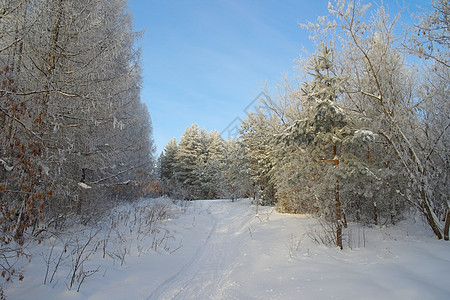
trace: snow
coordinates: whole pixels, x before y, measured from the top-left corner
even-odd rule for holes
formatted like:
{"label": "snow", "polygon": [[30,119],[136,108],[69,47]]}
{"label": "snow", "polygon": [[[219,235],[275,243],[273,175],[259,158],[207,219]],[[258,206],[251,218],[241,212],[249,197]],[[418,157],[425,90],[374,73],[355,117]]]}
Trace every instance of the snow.
{"label": "snow", "polygon": [[8,170],[8,172],[13,170],[14,166],[9,166],[6,161],[5,161],[2,159],[0,159],[0,165],[1,163],[7,172]]}
{"label": "snow", "polygon": [[[6,287],[5,294],[11,299],[259,299],[450,299],[450,243],[434,239],[431,231],[421,222],[411,218],[394,227],[384,227],[363,228],[352,224],[346,232],[346,242],[342,251],[334,247],[316,244],[311,238],[312,232],[322,229],[318,221],[308,216],[281,214],[269,207],[258,207],[259,214],[255,214],[255,208],[248,199],[240,199],[233,203],[229,200],[212,200],[196,201],[170,206],[171,213],[167,219],[160,221],[156,230],[144,237],[117,244],[110,252],[119,251],[124,245],[129,251],[123,265],[110,257],[102,258],[101,251],[92,256],[86,264],[86,270],[100,267],[98,272],[85,279],[78,294],[75,288],[69,291],[67,287],[69,266],[61,266],[57,273],[58,279],[50,284],[43,285],[46,266],[45,261],[38,254],[51,245],[50,241],[29,250],[36,254],[25,269],[25,278],[23,282],[16,281]],[[149,249],[151,241],[164,234],[169,237],[156,249]],[[129,224],[118,229],[123,234],[137,231]],[[148,204],[166,200],[146,200],[137,204],[143,207]],[[128,207],[120,208],[115,212],[129,212],[133,209],[129,203]]]}
{"label": "snow", "polygon": [[82,182],[80,182],[79,181],[78,186],[84,189],[89,189],[92,187]]}

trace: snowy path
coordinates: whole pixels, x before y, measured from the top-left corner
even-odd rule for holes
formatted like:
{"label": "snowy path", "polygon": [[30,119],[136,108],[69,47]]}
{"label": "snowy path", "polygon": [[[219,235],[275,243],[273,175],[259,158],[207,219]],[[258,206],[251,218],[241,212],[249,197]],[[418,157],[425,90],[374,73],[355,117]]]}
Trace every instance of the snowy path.
{"label": "snowy path", "polygon": [[[232,266],[236,253],[243,241],[251,239],[250,230],[250,223],[256,215],[241,206],[249,206],[248,201],[244,201],[230,205],[229,201],[216,201],[213,206],[206,202],[202,205],[208,205],[207,209],[212,223],[209,233],[206,239],[192,258],[173,276],[165,281],[152,293],[148,299],[194,299],[200,295],[205,299],[222,299],[223,288],[227,283],[227,276],[231,273]],[[243,215],[243,210],[248,213]]]}
{"label": "snowy path", "polygon": [[[6,290],[7,299],[43,299],[104,300],[141,299],[158,300],[169,299],[206,300],[261,299],[336,299],[431,300],[450,299],[450,243],[435,239],[432,232],[419,220],[411,217],[395,226],[360,227],[353,224],[345,231],[346,242],[343,251],[315,243],[310,237],[311,231],[323,229],[317,221],[309,216],[280,214],[270,207],[261,207],[257,216],[250,200],[241,200],[233,203],[229,200],[209,200],[175,204],[173,217],[160,224],[161,235],[168,235],[167,244],[161,244],[157,251],[152,250],[138,254],[136,240],[128,246],[131,251],[123,265],[108,257],[102,258],[101,251],[86,264],[86,268],[96,268],[101,265],[101,271],[88,278],[84,283],[80,293],[67,289],[66,282],[71,270],[71,260],[67,261],[58,271],[58,280],[51,284],[42,285],[46,266],[41,254],[44,245],[36,246],[34,259],[27,267],[24,281],[17,281]],[[120,251],[120,244],[109,249]],[[151,239],[145,242],[151,244]]]}
{"label": "snowy path", "polygon": [[[149,296],[149,300],[171,299],[337,299],[450,299],[450,287],[447,281],[450,271],[450,256],[448,250],[448,244],[424,237],[426,228],[419,223],[406,223],[404,227],[367,229],[363,236],[361,232],[356,231],[352,235],[354,251],[347,245],[344,251],[315,244],[306,234],[309,228],[317,228],[317,221],[306,216],[276,214],[272,208],[260,208],[260,215],[255,215],[254,208],[247,199],[233,203],[229,201],[197,201],[199,215],[205,219],[197,224],[206,230],[204,239],[197,240],[197,248],[175,274],[158,285]],[[193,228],[197,233],[199,228]]]}

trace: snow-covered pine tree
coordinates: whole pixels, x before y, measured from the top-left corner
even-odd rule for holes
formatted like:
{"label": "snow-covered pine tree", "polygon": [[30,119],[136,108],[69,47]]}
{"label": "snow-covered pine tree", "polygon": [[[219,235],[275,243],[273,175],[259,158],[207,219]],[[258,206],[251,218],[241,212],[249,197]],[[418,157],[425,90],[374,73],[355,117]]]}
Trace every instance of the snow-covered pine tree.
{"label": "snow-covered pine tree", "polygon": [[208,134],[208,142],[206,150],[207,156],[202,175],[202,184],[201,186],[204,197],[210,199],[220,198],[223,194],[223,189],[224,182],[222,174],[223,170],[224,158],[224,141],[220,135],[217,131],[213,131]]}
{"label": "snow-covered pine tree", "polygon": [[311,158],[308,152],[294,144],[288,144],[280,143],[281,147],[276,150],[276,160],[272,174],[275,183],[277,196],[278,200],[277,205],[277,210],[286,213],[308,213],[313,214],[317,212],[316,201],[316,195],[314,187],[319,177],[311,174],[319,174],[311,169],[316,168],[316,164],[311,163]]}
{"label": "snow-covered pine tree", "polygon": [[209,132],[204,129],[200,129],[196,123],[187,128],[182,136],[178,146],[175,139],[169,141],[159,159],[159,173],[165,187],[165,192],[170,196],[177,198],[194,200],[195,199],[215,199],[224,195],[225,188],[223,173],[225,154],[225,143],[220,135],[217,131]]}
{"label": "snow-covered pine tree", "polygon": [[[334,223],[336,244],[339,248],[343,249],[342,238],[342,229],[346,222],[341,191],[346,172],[359,166],[351,163],[359,158],[348,156],[348,148],[359,147],[365,142],[371,141],[372,133],[368,131],[357,131],[356,125],[357,117],[343,108],[338,102],[344,83],[344,77],[336,74],[335,65],[333,61],[333,51],[322,41],[317,53],[310,57],[308,69],[312,81],[304,84],[303,93],[303,101],[304,118],[293,122],[285,131],[282,137],[289,144],[293,143],[303,148],[305,153],[309,158],[306,163],[307,168],[311,174],[304,174],[311,179],[307,180],[314,185],[310,188],[315,194],[316,208]],[[344,165],[342,159],[346,155],[345,163]],[[355,133],[362,138],[355,138]]]}
{"label": "snow-covered pine tree", "polygon": [[274,138],[275,130],[277,123],[275,115],[268,116],[261,110],[255,113],[251,112],[246,120],[243,121],[240,130],[240,143],[244,149],[246,155],[248,176],[252,179],[252,192],[257,204],[270,205],[276,203],[275,191],[275,187],[270,174],[273,167],[271,155],[276,142]]}
{"label": "snow-covered pine tree", "polygon": [[[294,138],[304,139],[307,144],[313,145],[312,152],[316,158],[317,162],[328,163],[332,163],[336,169],[339,165],[338,146],[342,141],[343,137],[347,134],[346,129],[347,122],[343,110],[337,105],[336,100],[341,87],[342,79],[334,75],[334,67],[331,49],[322,41],[317,55],[313,55],[310,60],[310,68],[312,79],[311,83],[305,83],[303,92],[306,97],[307,104],[314,114],[314,118],[301,126],[302,122],[297,123],[302,127]],[[342,228],[344,221],[342,214],[342,208],[339,191],[339,181],[336,177],[334,189],[334,221],[336,225],[336,243],[339,248],[343,249],[342,240]],[[332,207],[331,203],[324,206]]]}
{"label": "snow-covered pine tree", "polygon": [[200,136],[199,127],[196,123],[189,127],[188,126],[180,139],[178,150],[176,157],[175,170],[175,177],[187,190],[187,198],[193,200],[198,196],[199,192],[197,188],[197,182],[198,180],[195,173],[199,160],[204,150]]}
{"label": "snow-covered pine tree", "polygon": [[209,181],[207,167],[209,156],[208,148],[211,141],[210,137],[204,128],[203,128],[198,131],[199,133],[200,151],[197,157],[195,166],[192,173],[194,180],[190,185],[191,189],[196,192],[194,192],[193,199],[204,199],[208,198],[209,190],[208,183],[208,179]]}
{"label": "snow-covered pine tree", "polygon": [[233,201],[237,198],[242,197],[246,195],[250,189],[251,185],[251,180],[247,173],[248,168],[246,159],[247,157],[244,152],[244,149],[237,139],[229,139],[225,145],[225,151],[223,172],[224,188],[223,186],[224,191],[223,192],[225,196],[229,198]]}

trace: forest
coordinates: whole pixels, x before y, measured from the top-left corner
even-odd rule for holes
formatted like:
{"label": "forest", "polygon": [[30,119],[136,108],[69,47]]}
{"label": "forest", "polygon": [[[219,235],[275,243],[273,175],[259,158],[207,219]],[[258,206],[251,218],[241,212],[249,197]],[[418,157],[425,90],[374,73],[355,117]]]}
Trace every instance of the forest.
{"label": "forest", "polygon": [[[414,17],[415,23],[409,26],[402,23],[400,14],[392,16],[383,6],[364,5],[357,1],[337,0],[328,4],[329,15],[300,26],[311,34],[317,50],[297,59],[298,73],[281,81],[275,91],[264,88],[265,99],[242,123],[237,137],[226,140],[216,131],[207,132],[194,122],[179,139],[171,139],[157,159],[150,115],[146,105],[141,102],[142,69],[139,48],[135,45],[142,33],[134,31],[132,17],[125,0],[2,0],[0,4],[0,271],[4,281],[23,280],[22,272],[15,267],[18,261],[31,259],[26,247],[46,242],[78,226],[93,226],[121,203],[164,196],[174,200],[227,199],[251,198],[255,206],[272,206],[281,213],[310,215],[320,220],[335,246],[344,249],[343,237],[349,223],[365,226],[395,225],[412,212],[419,214],[437,239],[449,240],[450,215],[449,186],[450,67],[449,52],[449,20],[450,6],[447,0],[431,0],[431,10]],[[79,288],[89,274],[74,267],[70,288],[79,279]],[[150,217],[156,222],[167,215],[163,209]],[[102,241],[104,259],[109,236]],[[151,247],[156,251],[159,246],[156,236]],[[141,222],[147,222],[142,209]]]}
{"label": "forest", "polygon": [[15,273],[11,260],[23,254],[23,246],[32,240],[39,241],[48,237],[47,233],[51,227],[71,226],[67,220],[84,223],[93,222],[118,200],[135,199],[153,192],[155,183],[152,179],[154,146],[150,117],[146,107],[140,100],[141,68],[139,58],[141,53],[134,45],[140,34],[133,31],[132,19],[124,0],[110,1],[87,0],[79,1],[21,1],[0,1],[0,190],[1,208],[0,225],[2,234],[0,242],[0,262],[3,278],[8,279]]}
{"label": "forest", "polygon": [[337,1],[329,6],[329,16],[318,19],[317,23],[302,24],[303,29],[310,31],[316,45],[316,52],[298,60],[299,73],[293,78],[287,78],[279,83],[275,97],[266,89],[261,105],[242,122],[238,137],[225,140],[216,132],[208,133],[195,124],[187,128],[179,143],[174,139],[167,144],[158,161],[159,174],[166,194],[177,199],[202,199],[252,197],[257,205],[275,205],[280,212],[314,215],[330,223],[330,230],[334,232],[336,245],[342,248],[342,231],[349,221],[367,225],[395,224],[411,209],[420,212],[438,239],[449,239],[450,214],[449,195],[449,71],[449,1],[432,1],[434,10],[416,17],[416,24],[408,27],[400,22],[401,15],[391,16],[383,6],[373,7],[353,1]]}

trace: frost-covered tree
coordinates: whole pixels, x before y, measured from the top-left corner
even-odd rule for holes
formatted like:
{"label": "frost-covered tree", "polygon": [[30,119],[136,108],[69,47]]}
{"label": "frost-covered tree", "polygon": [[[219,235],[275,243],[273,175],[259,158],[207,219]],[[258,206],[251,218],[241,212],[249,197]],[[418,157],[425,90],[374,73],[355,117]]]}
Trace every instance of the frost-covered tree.
{"label": "frost-covered tree", "polygon": [[[312,79],[310,83],[305,83],[303,91],[306,99],[304,109],[306,110],[307,118],[297,121],[286,130],[284,137],[287,141],[292,141],[300,146],[305,145],[312,154],[314,160],[318,163],[331,163],[337,169],[339,165],[341,152],[340,146],[347,135],[350,134],[348,126],[348,118],[343,110],[337,103],[337,98],[342,85],[340,78],[334,74],[334,66],[331,49],[322,42],[318,54],[311,57],[309,68]],[[334,205],[330,203],[328,197],[322,197],[318,200],[325,202],[324,207],[327,213],[332,216],[333,221],[336,225],[336,245],[342,249],[342,227],[344,223],[339,187],[339,178],[331,179],[334,184]],[[329,168],[325,167],[323,177]],[[334,207],[333,211],[330,207]]]}
{"label": "frost-covered tree", "polygon": [[450,111],[448,79],[450,75],[450,57],[449,53],[450,47],[450,23],[449,19],[450,5],[448,1],[442,0],[431,0],[432,10],[417,16],[419,21],[409,33],[408,40],[405,46],[410,53],[430,61],[423,66],[419,95],[423,100],[420,111],[423,115],[423,131],[428,151],[426,162],[428,166],[428,180],[434,184],[429,188],[429,199],[438,199],[440,209],[434,209],[439,219],[446,221],[443,225],[443,233],[444,239],[449,240],[450,214],[450,205],[448,200],[450,181],[449,174],[445,171],[450,168],[448,151],[450,136],[449,132],[450,122],[449,117]]}
{"label": "frost-covered tree", "polygon": [[298,145],[302,151],[302,165],[298,165],[304,176],[302,180],[307,188],[305,192],[309,191],[314,210],[333,221],[336,232],[336,245],[342,249],[342,227],[346,225],[346,217],[345,210],[355,208],[355,197],[350,192],[358,194],[363,202],[376,206],[374,197],[369,193],[380,181],[374,172],[375,168],[369,162],[364,152],[368,144],[373,142],[375,135],[371,130],[364,130],[363,116],[348,110],[343,104],[343,91],[346,79],[343,75],[338,74],[332,50],[322,41],[317,53],[311,56],[308,67],[311,80],[304,84],[302,108],[303,112],[302,118],[294,121],[281,135],[284,140],[291,144]]}
{"label": "frost-covered tree", "polygon": [[242,143],[240,143],[238,139],[231,139],[226,141],[223,171],[222,176],[224,183],[224,193],[225,197],[230,198],[234,201],[237,198],[248,196],[252,188],[252,181],[250,177],[248,163],[248,156]]}
{"label": "frost-covered tree", "polygon": [[183,184],[187,188],[189,189],[189,194],[187,198],[194,199],[198,193],[195,188],[195,186],[197,179],[194,172],[197,166],[199,158],[203,151],[202,144],[200,137],[199,128],[197,124],[194,124],[190,127],[186,128],[184,133],[180,139],[178,150],[176,157],[175,172],[175,176],[176,180]]}
{"label": "frost-covered tree", "polygon": [[449,69],[450,65],[449,49],[450,43],[450,20],[449,16],[450,12],[450,5],[448,0],[431,0],[431,6],[432,10],[423,12],[422,14],[415,16],[418,20],[417,24],[409,28],[408,39],[405,45],[408,50],[421,58],[433,60]]}
{"label": "frost-covered tree", "polygon": [[222,171],[224,166],[224,142],[218,131],[212,131],[206,135],[204,147],[206,147],[205,155],[200,160],[196,172],[198,177],[202,198],[212,199],[219,198],[223,195],[223,191],[224,179],[222,175]]}
{"label": "frost-covered tree", "polygon": [[270,174],[273,167],[272,154],[272,149],[276,143],[274,136],[277,132],[278,123],[274,115],[269,116],[264,113],[265,112],[261,110],[255,113],[251,112],[246,120],[243,121],[240,130],[240,144],[242,145],[246,158],[247,176],[252,180],[252,194],[257,204],[270,205],[276,202],[274,183]]}
{"label": "frost-covered tree", "polygon": [[[435,178],[448,178],[445,171],[447,151],[441,148],[448,140],[448,109],[436,110],[430,98],[425,96],[433,77],[424,80],[420,77],[419,66],[407,61],[402,47],[395,32],[397,18],[392,20],[382,6],[378,8],[368,23],[363,18],[370,6],[362,6],[359,1],[353,2],[337,1],[329,6],[331,18],[323,18],[316,24],[309,27],[313,30],[320,29],[319,35],[327,33],[339,38],[340,56],[338,60],[343,72],[349,75],[349,83],[346,87],[346,93],[352,100],[355,109],[365,113],[370,120],[372,129],[379,137],[389,155],[393,155],[393,160],[389,161],[392,171],[405,176],[407,182],[398,186],[396,192],[404,201],[421,212],[437,237],[442,238],[448,230],[449,217],[445,215],[448,210],[448,193],[443,193],[437,188],[442,182],[436,183]],[[427,114],[434,114],[441,125],[433,130],[427,129],[426,118]],[[438,82],[433,92],[439,95],[448,95],[447,87]],[[442,107],[448,107],[448,96],[436,98]],[[448,68],[440,60],[442,74],[446,74]],[[448,49],[444,48],[443,57],[448,57]],[[435,56],[436,52],[426,54],[426,57]],[[444,28],[432,32],[447,32]],[[435,16],[442,16],[441,12],[437,12]],[[445,8],[442,12],[445,17]]]}
{"label": "frost-covered tree", "polygon": [[8,0],[0,2],[0,143],[0,198],[3,205],[0,220],[2,231],[1,248],[15,240],[19,245],[30,227],[37,228],[40,222],[49,222],[75,212],[85,221],[92,220],[91,216],[105,212],[104,207],[111,204],[114,196],[133,196],[153,176],[153,151],[152,129],[148,112],[140,100],[140,71],[139,53],[134,44],[139,35],[133,31],[131,16],[127,9],[125,0],[79,0],[25,1]]}
{"label": "frost-covered tree", "polygon": [[[152,168],[152,153],[151,127],[146,125],[150,120],[147,112],[140,103],[139,93],[140,77],[139,53],[133,44],[138,36],[133,30],[131,17],[123,0],[109,1],[56,1],[7,1],[3,4],[8,16],[1,21],[3,35],[0,48],[3,66],[11,69],[18,84],[14,92],[18,104],[23,103],[34,117],[28,117],[24,124],[44,141],[44,150],[39,157],[47,170],[45,184],[53,190],[55,204],[48,203],[48,208],[65,210],[81,206],[79,194],[88,192],[80,189],[80,182],[101,190],[108,185],[132,179],[136,170],[136,156],[147,157],[138,161],[147,163],[142,169]],[[4,107],[4,112],[14,116],[14,109]],[[12,127],[24,128],[19,122],[13,120]]]}

